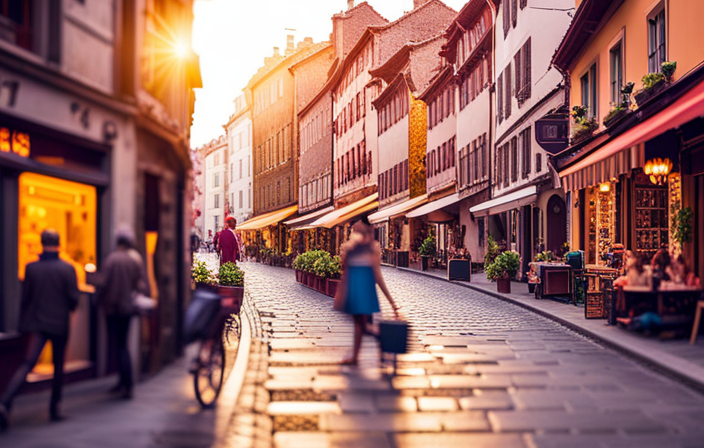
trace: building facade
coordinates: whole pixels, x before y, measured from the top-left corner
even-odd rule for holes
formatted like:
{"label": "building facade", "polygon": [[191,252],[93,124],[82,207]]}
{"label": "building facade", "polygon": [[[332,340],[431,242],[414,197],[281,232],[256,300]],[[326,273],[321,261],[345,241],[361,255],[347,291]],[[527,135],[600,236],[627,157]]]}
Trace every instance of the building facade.
{"label": "building facade", "polygon": [[243,94],[235,100],[235,111],[225,126],[227,142],[227,156],[228,170],[226,174],[227,182],[227,189],[226,194],[228,206],[226,212],[235,217],[239,224],[251,218],[253,212],[252,189],[252,125],[249,108]]}
{"label": "building facade", "polygon": [[[182,314],[190,288],[188,239],[191,219],[189,132],[194,99],[192,88],[201,86],[196,55],[179,51],[190,42],[191,1],[141,1],[118,3],[89,0],[82,2],[34,2],[19,0],[20,7],[0,10],[3,31],[0,40],[0,79],[5,87],[0,104],[0,174],[2,254],[2,276],[0,280],[0,330],[3,334],[3,365],[8,366],[0,377],[0,389],[22,356],[21,339],[15,336],[19,315],[19,292],[25,265],[41,253],[39,235],[46,227],[56,227],[62,238],[61,256],[75,266],[82,295],[72,325],[66,364],[67,375],[79,379],[112,372],[104,323],[90,298],[95,290],[85,270],[100,269],[103,259],[113,250],[115,233],[126,227],[136,235],[137,248],[144,258],[153,297],[157,300],[157,311],[144,327],[153,329],[132,339],[136,371],[151,373],[180,354]],[[51,360],[48,352],[41,356],[38,369]],[[163,40],[166,31],[177,40]],[[38,385],[47,376],[37,375]]]}
{"label": "building facade", "polygon": [[227,174],[229,165],[228,160],[229,153],[228,142],[226,136],[222,136],[205,145],[200,149],[203,153],[205,169],[204,184],[204,234],[207,239],[209,233],[214,234],[224,227],[224,220],[229,211],[230,204],[227,196],[229,189],[227,188],[228,184]]}
{"label": "building facade", "polygon": [[570,22],[570,18],[566,11],[572,6],[569,0],[554,4],[555,10],[531,9],[525,1],[502,2],[499,6],[493,33],[495,45],[493,78],[496,94],[493,102],[494,122],[494,142],[492,146],[493,176],[491,195],[492,199],[469,208],[475,218],[483,216],[487,233],[504,249],[519,251],[522,256],[523,266],[520,272],[525,272],[535,253],[547,250],[562,253],[566,239],[566,209],[562,190],[555,188],[554,178],[544,150],[535,141],[535,121],[564,104],[564,93],[561,74],[551,64],[551,58]]}
{"label": "building facade", "polygon": [[[567,148],[555,155],[555,165],[567,197],[569,216],[569,239],[572,246],[584,250],[586,263],[609,267],[615,245],[649,257],[664,247],[675,254],[682,253],[699,278],[704,274],[704,242],[700,234],[704,224],[704,171],[702,167],[704,99],[704,71],[702,67],[702,27],[690,19],[704,14],[704,4],[691,1],[675,2],[630,0],[606,3],[585,0],[578,2],[574,20],[552,61],[564,74],[569,87],[569,107],[584,111],[584,118],[570,120],[571,138]],[[689,212],[693,230],[686,239],[675,236],[671,229],[684,210]],[[647,171],[651,165],[664,166],[665,175],[653,175]]]}

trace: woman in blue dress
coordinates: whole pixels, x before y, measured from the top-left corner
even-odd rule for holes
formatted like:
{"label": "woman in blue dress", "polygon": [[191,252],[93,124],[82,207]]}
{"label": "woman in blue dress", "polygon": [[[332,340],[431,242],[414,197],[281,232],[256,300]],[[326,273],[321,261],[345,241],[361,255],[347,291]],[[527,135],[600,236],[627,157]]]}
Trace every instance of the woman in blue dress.
{"label": "woman in blue dress", "polygon": [[342,279],[336,300],[336,308],[352,315],[354,319],[354,340],[352,357],[344,360],[343,364],[357,364],[363,333],[371,333],[368,328],[372,314],[380,311],[379,302],[376,289],[377,283],[391,305],[397,318],[399,309],[392,298],[381,273],[381,250],[378,242],[374,240],[372,227],[366,217],[355,223],[352,228],[353,232],[349,240],[341,247],[341,258],[343,269]]}

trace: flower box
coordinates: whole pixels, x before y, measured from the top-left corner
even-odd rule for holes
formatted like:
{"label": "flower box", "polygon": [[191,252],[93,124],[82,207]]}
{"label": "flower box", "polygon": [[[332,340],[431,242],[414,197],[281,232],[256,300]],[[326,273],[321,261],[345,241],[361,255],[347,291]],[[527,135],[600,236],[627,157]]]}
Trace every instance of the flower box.
{"label": "flower box", "polygon": [[634,94],[634,98],[638,107],[640,108],[651,98],[659,93],[666,85],[667,81],[663,79],[657,82],[649,89],[645,89],[641,90]]}
{"label": "flower box", "polygon": [[615,123],[619,121],[624,117],[630,112],[628,109],[623,109],[608,115],[607,116],[604,120],[603,123],[606,128],[610,127]]}

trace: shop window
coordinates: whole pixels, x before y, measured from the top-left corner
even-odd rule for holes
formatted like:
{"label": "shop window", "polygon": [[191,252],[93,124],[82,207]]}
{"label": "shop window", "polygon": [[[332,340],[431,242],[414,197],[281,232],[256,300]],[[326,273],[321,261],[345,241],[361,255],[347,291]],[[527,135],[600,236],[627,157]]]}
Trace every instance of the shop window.
{"label": "shop window", "polygon": [[648,67],[650,73],[654,73],[661,72],[661,64],[666,61],[666,34],[665,11],[661,4],[660,10],[648,19]]}
{"label": "shop window", "polygon": [[622,41],[619,41],[610,51],[610,92],[611,102],[616,105],[621,103],[621,90],[623,83],[622,51]]}

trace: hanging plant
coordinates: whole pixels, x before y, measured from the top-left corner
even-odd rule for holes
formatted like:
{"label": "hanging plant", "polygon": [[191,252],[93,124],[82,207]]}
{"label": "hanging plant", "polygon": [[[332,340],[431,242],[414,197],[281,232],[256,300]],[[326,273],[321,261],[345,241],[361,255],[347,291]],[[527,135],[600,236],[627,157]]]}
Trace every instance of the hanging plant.
{"label": "hanging plant", "polygon": [[692,236],[693,228],[692,224],[693,220],[693,210],[689,207],[679,209],[674,215],[673,213],[672,228],[673,238],[675,242],[681,245],[684,243],[688,243],[692,241]]}

